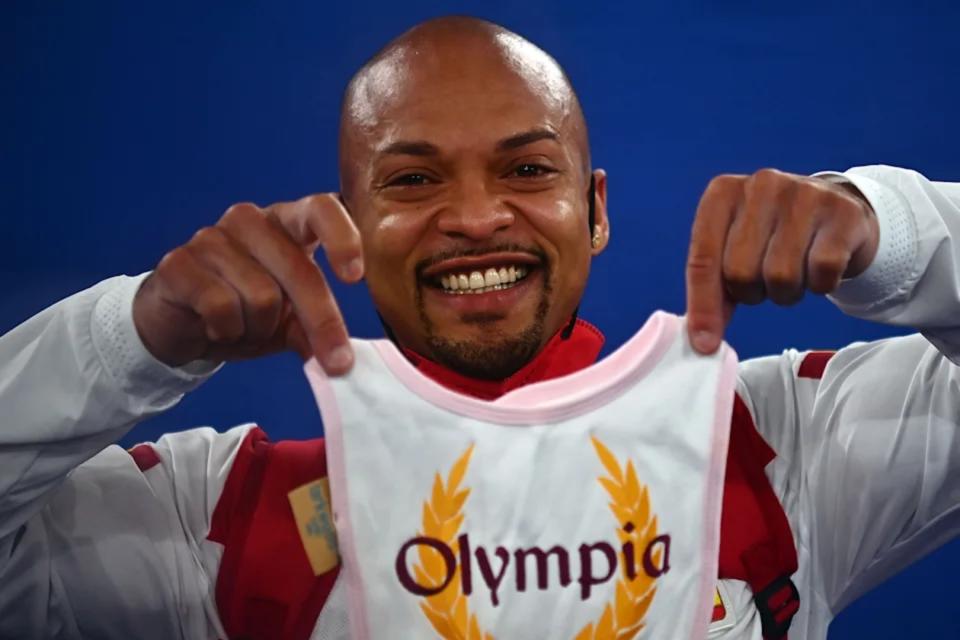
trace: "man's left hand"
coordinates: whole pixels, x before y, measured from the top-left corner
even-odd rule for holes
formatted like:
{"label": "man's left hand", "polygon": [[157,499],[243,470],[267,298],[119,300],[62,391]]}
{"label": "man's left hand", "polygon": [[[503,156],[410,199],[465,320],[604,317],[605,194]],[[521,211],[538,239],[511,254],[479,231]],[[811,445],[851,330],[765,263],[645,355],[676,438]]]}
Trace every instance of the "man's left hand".
{"label": "man's left hand", "polygon": [[878,249],[879,227],[873,209],[855,188],[821,179],[764,169],[752,175],[720,175],[710,182],[700,201],[694,223],[686,268],[688,329],[693,347],[704,354],[713,353],[720,344],[736,304],[757,304],[768,299],[780,305],[790,305],[799,301],[807,290],[820,294],[833,292],[843,279],[857,276],[870,265]]}

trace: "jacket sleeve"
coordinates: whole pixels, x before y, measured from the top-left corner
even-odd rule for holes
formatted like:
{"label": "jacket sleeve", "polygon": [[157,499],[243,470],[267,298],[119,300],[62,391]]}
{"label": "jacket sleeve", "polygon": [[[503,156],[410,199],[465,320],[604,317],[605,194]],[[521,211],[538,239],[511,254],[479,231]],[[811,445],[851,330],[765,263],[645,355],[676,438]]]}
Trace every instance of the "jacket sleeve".
{"label": "jacket sleeve", "polygon": [[870,201],[880,220],[881,234],[878,255],[865,273],[844,283],[831,298],[837,306],[847,314],[864,319],[913,329],[921,333],[949,359],[960,365],[960,183],[933,182],[914,171],[885,166],[855,167],[841,176],[855,185]]}
{"label": "jacket sleeve", "polygon": [[152,358],[142,346],[132,322],[132,298],[142,278],[117,277],[104,282],[53,305],[0,338],[0,494],[0,540],[8,538],[43,505],[43,498],[74,468],[126,434],[137,422],[174,406],[185,393],[203,381],[205,375],[169,368]]}
{"label": "jacket sleeve", "polygon": [[845,312],[865,319],[915,328],[920,334],[848,346],[835,354],[787,352],[781,356],[748,361],[741,366],[741,389],[761,433],[779,454],[767,471],[788,513],[800,549],[803,579],[814,591],[804,606],[823,607],[833,614],[883,580],[960,533],[960,368],[960,289],[960,189],[958,185],[930,182],[915,172],[887,167],[864,167],[843,174],[872,202],[881,223],[881,246],[876,260],[864,274],[843,284],[832,299]]}
{"label": "jacket sleeve", "polygon": [[[809,589],[801,595],[802,606],[822,610],[811,619],[828,619],[865,592],[960,533],[960,370],[920,334],[852,345],[835,353],[787,351],[784,355],[745,361],[740,368],[740,391],[762,435],[778,454],[766,472],[788,515],[800,555],[799,583]],[[817,630],[809,629],[799,634],[817,637]]]}
{"label": "jacket sleeve", "polygon": [[[106,593],[119,593],[118,610],[137,602],[146,604],[127,583],[134,566],[141,582],[163,584],[167,592],[176,594],[191,577],[170,560],[177,540],[196,535],[179,518],[194,508],[183,501],[185,496],[207,497],[216,489],[181,462],[176,481],[171,473],[166,489],[146,479],[177,468],[176,461],[195,457],[225,466],[230,445],[202,445],[217,440],[211,435],[187,438],[170,437],[181,446],[170,446],[162,440],[153,455],[171,460],[154,471],[142,471],[146,462],[112,445],[140,420],[170,408],[214,370],[207,362],[174,370],[153,359],[138,340],[129,308],[141,278],[117,277],[104,282],[52,306],[0,338],[0,637],[44,637],[59,629],[65,637],[114,637],[81,627],[102,612],[92,600],[81,606],[91,592],[101,603]],[[100,623],[123,628],[116,618],[101,617]],[[125,637],[144,637],[133,632]]]}

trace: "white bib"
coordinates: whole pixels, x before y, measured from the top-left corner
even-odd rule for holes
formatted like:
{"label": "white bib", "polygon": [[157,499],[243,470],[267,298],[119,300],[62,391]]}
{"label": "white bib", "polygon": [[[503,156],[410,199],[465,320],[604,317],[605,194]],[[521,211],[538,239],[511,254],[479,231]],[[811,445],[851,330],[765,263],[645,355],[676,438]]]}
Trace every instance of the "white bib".
{"label": "white bib", "polygon": [[325,424],[331,494],[347,592],[352,638],[397,638],[598,640],[636,638],[704,639],[711,614],[717,573],[721,500],[737,357],[726,344],[712,357],[699,356],[688,344],[683,318],[657,311],[635,336],[602,362],[568,376],[519,388],[494,401],[482,401],[450,391],[420,374],[389,341],[352,340],[357,362],[347,377],[326,378],[314,360],[306,366]]}

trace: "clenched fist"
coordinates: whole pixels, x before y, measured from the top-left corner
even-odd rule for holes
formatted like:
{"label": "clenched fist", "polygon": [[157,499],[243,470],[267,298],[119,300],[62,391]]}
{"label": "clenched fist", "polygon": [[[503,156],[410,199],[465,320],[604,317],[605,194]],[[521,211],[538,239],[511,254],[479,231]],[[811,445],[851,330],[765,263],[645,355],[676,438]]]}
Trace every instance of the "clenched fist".
{"label": "clenched fist", "polygon": [[688,327],[692,344],[701,353],[711,353],[718,347],[736,304],[756,304],[768,299],[786,306],[798,302],[806,290],[823,295],[834,291],[842,279],[859,275],[869,266],[876,254],[879,240],[878,222],[870,205],[856,190],[823,180],[766,169],[749,176],[723,175],[711,181],[700,201],[693,226],[686,270]]}
{"label": "clenched fist", "polygon": [[166,254],[136,294],[133,307],[134,324],[147,349],[160,360],[175,367],[197,359],[224,361],[254,357],[293,348],[305,358],[315,355],[329,374],[340,374],[351,368],[353,358],[342,316],[313,254],[322,246],[333,271],[345,282],[357,282],[364,273],[360,235],[336,194],[323,194],[261,208],[251,204],[232,205],[214,226],[203,228],[188,242]]}

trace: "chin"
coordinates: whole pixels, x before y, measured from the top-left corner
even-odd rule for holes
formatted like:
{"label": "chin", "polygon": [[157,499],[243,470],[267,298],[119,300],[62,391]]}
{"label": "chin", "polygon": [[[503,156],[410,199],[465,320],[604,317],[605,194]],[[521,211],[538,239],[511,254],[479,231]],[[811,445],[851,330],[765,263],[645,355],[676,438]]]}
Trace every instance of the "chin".
{"label": "chin", "polygon": [[507,378],[528,363],[539,351],[545,340],[545,322],[549,315],[551,295],[548,281],[540,269],[536,269],[519,283],[507,289],[488,292],[482,294],[456,295],[430,288],[422,289],[418,302],[422,331],[428,351],[424,355],[438,363],[462,375],[485,380],[501,380]]}
{"label": "chin", "polygon": [[478,323],[441,333],[434,331],[427,336],[428,356],[433,360],[463,375],[484,380],[503,380],[519,370],[537,354],[542,346],[544,338],[544,325],[537,317],[521,326],[512,328],[502,320],[494,320]]}
{"label": "chin", "polygon": [[532,331],[540,331],[543,324],[535,310],[518,309],[508,315],[487,313],[478,313],[462,314],[456,319],[446,319],[425,325],[427,339],[436,339],[446,342],[460,342],[491,346],[514,340],[521,335],[528,335]]}

